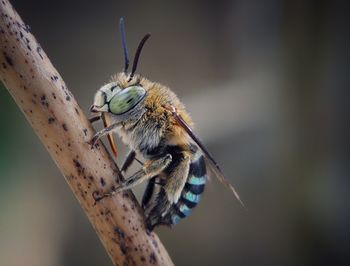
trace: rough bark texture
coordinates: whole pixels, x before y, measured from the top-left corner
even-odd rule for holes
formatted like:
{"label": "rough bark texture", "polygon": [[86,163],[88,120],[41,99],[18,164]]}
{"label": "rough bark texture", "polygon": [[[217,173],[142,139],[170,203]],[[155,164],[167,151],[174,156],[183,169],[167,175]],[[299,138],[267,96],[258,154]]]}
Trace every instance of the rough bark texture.
{"label": "rough bark texture", "polygon": [[145,229],[142,211],[132,193],[126,192],[106,198],[94,204],[93,192],[108,192],[119,178],[119,171],[104,146],[100,143],[93,149],[87,143],[94,134],[94,130],[61,77],[31,33],[29,28],[22,20],[7,0],[0,0],[0,78],[51,155],[83,208],[115,265],[174,265],[162,244],[154,233],[147,233]]}

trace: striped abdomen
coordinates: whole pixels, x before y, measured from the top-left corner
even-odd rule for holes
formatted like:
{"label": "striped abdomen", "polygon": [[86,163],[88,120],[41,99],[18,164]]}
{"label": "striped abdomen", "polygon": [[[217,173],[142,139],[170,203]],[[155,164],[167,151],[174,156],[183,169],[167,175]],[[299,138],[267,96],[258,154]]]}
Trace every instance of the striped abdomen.
{"label": "striped abdomen", "polygon": [[172,225],[176,224],[183,218],[191,214],[192,210],[199,202],[201,198],[201,194],[203,193],[204,189],[207,179],[206,170],[206,166],[204,157],[200,150],[197,150],[190,164],[189,172],[185,186],[177,203],[173,205],[169,213],[170,217],[169,217]]}

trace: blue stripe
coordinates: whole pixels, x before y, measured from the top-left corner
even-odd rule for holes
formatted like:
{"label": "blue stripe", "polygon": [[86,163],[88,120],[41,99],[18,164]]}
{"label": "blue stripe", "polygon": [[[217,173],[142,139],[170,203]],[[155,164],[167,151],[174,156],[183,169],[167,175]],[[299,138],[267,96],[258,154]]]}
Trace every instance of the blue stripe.
{"label": "blue stripe", "polygon": [[172,222],[173,226],[174,225],[178,224],[181,219],[178,215],[175,214],[171,216]]}
{"label": "blue stripe", "polygon": [[206,183],[207,179],[207,177],[206,176],[198,177],[192,175],[192,177],[191,175],[187,182],[192,185],[202,185]]}
{"label": "blue stripe", "polygon": [[192,211],[191,210],[187,205],[183,204],[179,207],[180,212],[181,212],[186,216],[190,215]]}
{"label": "blue stripe", "polygon": [[201,197],[201,195],[197,195],[192,193],[193,192],[187,191],[184,195],[183,197],[188,200],[192,202],[197,203],[200,201]]}

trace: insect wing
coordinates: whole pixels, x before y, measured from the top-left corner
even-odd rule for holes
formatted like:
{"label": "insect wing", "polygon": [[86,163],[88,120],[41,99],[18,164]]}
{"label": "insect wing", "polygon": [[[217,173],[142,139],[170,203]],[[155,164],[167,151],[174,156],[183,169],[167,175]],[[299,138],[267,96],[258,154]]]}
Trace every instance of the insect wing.
{"label": "insect wing", "polygon": [[196,136],[193,132],[193,131],[190,127],[184,120],[176,111],[173,107],[172,112],[174,116],[179,124],[188,134],[197,145],[198,145],[205,155],[211,169],[219,180],[227,187],[231,190],[237,199],[244,208],[245,208],[245,206],[236,190],[235,189],[224,175],[221,169],[218,164],[214,159],[202,142]]}

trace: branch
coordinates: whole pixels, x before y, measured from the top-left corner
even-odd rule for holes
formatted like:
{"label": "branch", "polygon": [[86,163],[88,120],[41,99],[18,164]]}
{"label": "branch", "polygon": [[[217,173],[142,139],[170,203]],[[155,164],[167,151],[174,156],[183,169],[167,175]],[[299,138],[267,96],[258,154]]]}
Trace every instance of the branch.
{"label": "branch", "polygon": [[174,265],[155,233],[148,233],[145,228],[143,213],[133,194],[129,191],[105,198],[96,204],[92,195],[97,192],[102,193],[109,192],[120,178],[119,170],[104,147],[101,143],[94,149],[87,143],[93,136],[94,130],[61,77],[53,66],[43,50],[31,33],[29,27],[24,23],[8,1],[4,0],[0,2],[0,78],[35,131],[62,173],[88,217],[109,255],[115,265]]}

